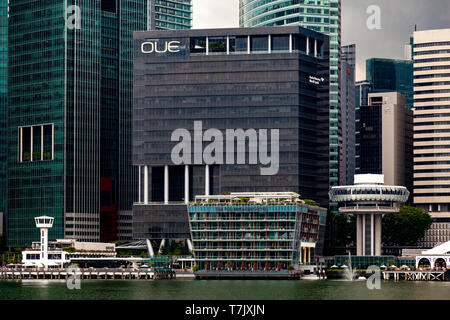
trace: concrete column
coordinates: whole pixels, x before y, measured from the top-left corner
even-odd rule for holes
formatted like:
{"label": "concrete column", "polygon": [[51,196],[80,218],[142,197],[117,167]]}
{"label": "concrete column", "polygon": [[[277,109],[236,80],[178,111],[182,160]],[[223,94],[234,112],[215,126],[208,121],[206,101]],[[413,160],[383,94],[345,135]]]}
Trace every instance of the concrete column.
{"label": "concrete column", "polygon": [[189,202],[189,193],[190,195],[189,186],[189,167],[187,164],[185,167],[185,194],[184,196],[185,200],[185,204],[188,204]]}
{"label": "concrete column", "polygon": [[381,250],[382,230],[382,215],[376,215],[375,218],[375,236],[374,240],[375,244],[375,256],[381,256]]}
{"label": "concrete column", "polygon": [[303,262],[302,249],[304,248],[300,247],[300,259],[299,263],[302,264],[303,264]]}
{"label": "concrete column", "polygon": [[292,53],[293,51],[293,37],[291,33],[289,36],[289,52]]}
{"label": "concrete column", "polygon": [[306,39],[306,54],[309,55],[310,51],[310,40],[308,36]]}
{"label": "concrete column", "polygon": [[148,194],[148,183],[149,185],[148,178],[148,167],[146,164],[144,167],[144,204],[148,204],[149,203]]}
{"label": "concrete column", "polygon": [[205,168],[205,195],[210,195],[210,184],[209,182],[210,178],[209,165],[206,165]]}
{"label": "concrete column", "polygon": [[169,204],[169,166],[167,165],[165,166],[164,167],[164,204]]}
{"label": "concrete column", "polygon": [[374,220],[374,214],[370,214],[371,233],[371,253],[370,251],[371,256],[374,256],[375,254],[375,239]]}
{"label": "concrete column", "polygon": [[308,260],[309,264],[311,261],[311,249],[312,248],[308,247]]}
{"label": "concrete column", "polygon": [[272,51],[271,39],[271,35],[269,35],[268,38],[268,53],[271,53]]}
{"label": "concrete column", "polygon": [[362,240],[362,218],[361,214],[356,216],[357,220],[356,224],[357,230],[357,256],[362,256],[363,254],[362,245],[363,247]]}
{"label": "concrete column", "polygon": [[314,41],[314,57],[317,57],[318,55],[317,40],[316,38]]}
{"label": "concrete column", "polygon": [[362,215],[362,255],[366,255],[366,237],[365,230],[366,218],[366,214]]}
{"label": "concrete column", "polygon": [[141,166],[138,166],[138,203],[141,203],[142,184],[141,183]]}

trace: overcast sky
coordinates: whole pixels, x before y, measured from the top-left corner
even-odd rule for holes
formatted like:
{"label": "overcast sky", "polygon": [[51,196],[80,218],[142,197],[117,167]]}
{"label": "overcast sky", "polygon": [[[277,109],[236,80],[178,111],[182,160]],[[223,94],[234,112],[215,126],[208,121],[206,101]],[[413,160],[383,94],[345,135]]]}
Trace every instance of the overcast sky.
{"label": "overcast sky", "polygon": [[[357,43],[357,80],[365,80],[365,60],[373,57],[402,59],[404,54],[404,45],[409,41],[409,37],[414,30],[415,23],[419,30],[442,28],[450,28],[450,0],[342,0],[342,45]],[[239,0],[193,0],[194,6],[194,28],[239,27],[239,12],[238,8]],[[369,16],[366,12],[369,5],[378,5],[381,10],[381,30],[371,30],[367,29],[366,22]]]}

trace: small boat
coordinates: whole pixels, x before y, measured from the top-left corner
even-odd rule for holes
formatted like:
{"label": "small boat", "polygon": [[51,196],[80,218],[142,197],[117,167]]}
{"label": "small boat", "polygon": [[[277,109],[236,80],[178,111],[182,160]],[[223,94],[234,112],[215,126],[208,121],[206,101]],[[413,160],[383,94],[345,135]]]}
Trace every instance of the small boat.
{"label": "small boat", "polygon": [[309,275],[304,275],[299,279],[304,280],[320,280],[320,277],[314,274],[307,274]]}

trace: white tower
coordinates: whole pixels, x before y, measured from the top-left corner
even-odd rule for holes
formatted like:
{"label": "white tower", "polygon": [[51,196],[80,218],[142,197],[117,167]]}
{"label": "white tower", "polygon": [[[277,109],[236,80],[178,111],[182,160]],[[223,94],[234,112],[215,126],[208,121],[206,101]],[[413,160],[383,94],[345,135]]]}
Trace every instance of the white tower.
{"label": "white tower", "polygon": [[355,175],[354,181],[355,185],[333,187],[329,193],[331,201],[338,203],[340,205],[339,214],[353,215],[357,216],[357,256],[381,256],[382,218],[383,214],[398,212],[401,206],[407,201],[410,194],[406,187],[400,186],[392,186],[384,185],[384,175],[364,174],[360,175]]}
{"label": "white tower", "polygon": [[54,218],[46,216],[42,216],[40,217],[36,217],[35,219],[36,227],[41,229],[40,230],[40,241],[41,259],[40,259],[42,263],[46,264],[48,260],[48,229],[52,228],[54,220]]}

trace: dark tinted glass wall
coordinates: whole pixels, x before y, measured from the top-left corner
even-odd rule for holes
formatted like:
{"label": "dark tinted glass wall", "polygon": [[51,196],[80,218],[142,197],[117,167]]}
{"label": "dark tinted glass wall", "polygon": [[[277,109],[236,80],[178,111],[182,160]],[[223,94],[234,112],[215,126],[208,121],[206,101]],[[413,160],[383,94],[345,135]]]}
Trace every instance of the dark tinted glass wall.
{"label": "dark tinted glass wall", "polygon": [[[308,30],[291,27],[284,32],[296,34],[307,32],[308,36],[317,38],[322,45],[322,59],[297,51],[290,53],[285,50],[285,37],[277,38],[278,51],[271,54],[261,53],[267,48],[269,32],[284,35],[280,28],[257,28],[249,30],[242,29],[135,33],[135,71],[133,156],[135,165],[172,166],[171,151],[177,142],[171,142],[171,133],[178,128],[186,128],[193,137],[194,121],[202,121],[203,131],[214,127],[224,133],[226,129],[280,129],[280,170],[275,176],[261,176],[259,165],[216,165],[212,174],[218,178],[218,182],[214,177],[212,188],[216,193],[239,191],[258,191],[262,192],[285,191],[299,192],[303,198],[317,199],[323,206],[328,204],[328,72],[328,38]],[[157,39],[161,46],[167,41],[180,41],[182,50],[178,53],[156,54],[141,54],[141,44],[146,39]],[[217,53],[206,55],[202,40],[207,36],[215,39],[230,35],[230,50],[236,49],[232,54]],[[251,33],[251,44],[256,52],[247,55],[247,33]],[[194,186],[190,189],[202,193],[203,187]]]}
{"label": "dark tinted glass wall", "polygon": [[405,97],[405,106],[410,110],[413,106],[414,99],[413,78],[413,61],[403,60],[384,59],[374,58],[366,61],[366,75],[367,79],[372,85],[371,92],[375,93],[384,92],[401,92]]}
{"label": "dark tinted glass wall", "polygon": [[360,132],[360,169],[358,173],[363,174],[382,174],[382,122],[381,105],[375,106],[361,106],[360,113],[360,123],[361,127]]}
{"label": "dark tinted glass wall", "polygon": [[[0,212],[3,212],[6,216],[7,202],[7,182],[6,178],[7,150],[7,82],[7,55],[8,49],[7,45],[8,29],[8,22],[7,18],[8,10],[8,0],[0,0]],[[4,215],[3,219],[4,229],[6,233],[6,219]]]}

